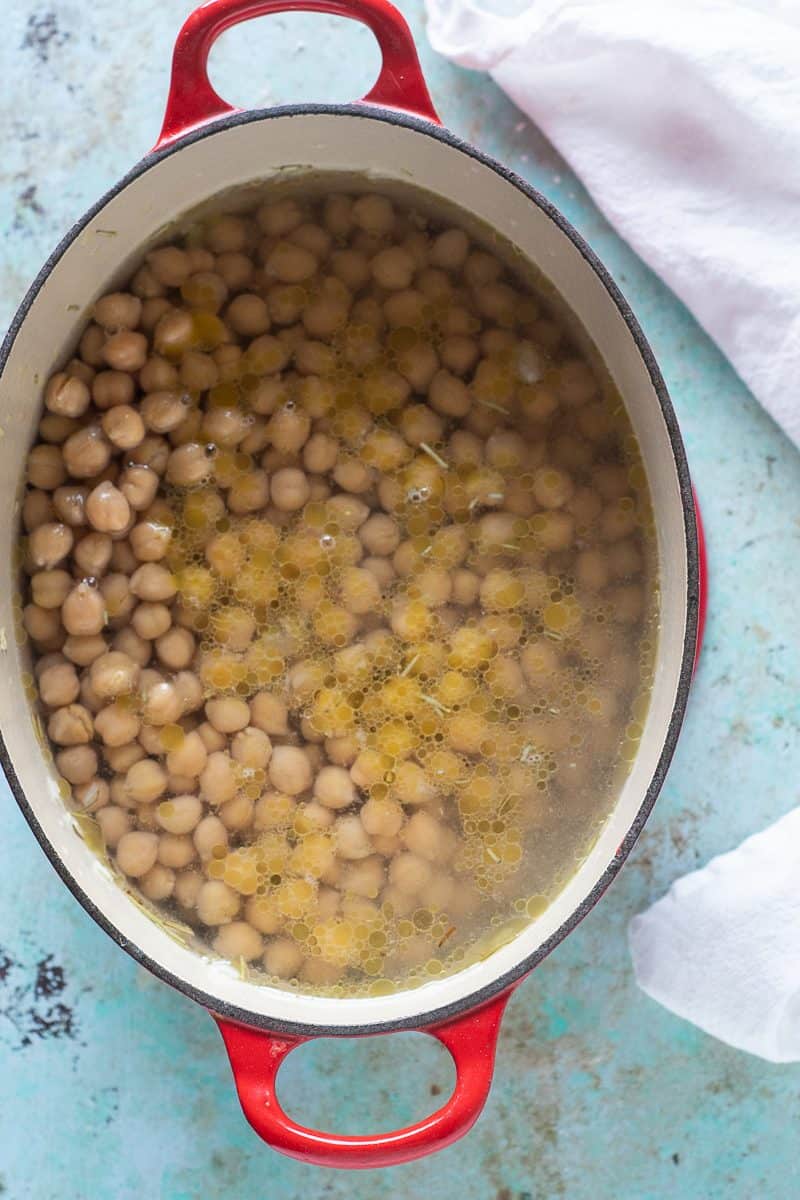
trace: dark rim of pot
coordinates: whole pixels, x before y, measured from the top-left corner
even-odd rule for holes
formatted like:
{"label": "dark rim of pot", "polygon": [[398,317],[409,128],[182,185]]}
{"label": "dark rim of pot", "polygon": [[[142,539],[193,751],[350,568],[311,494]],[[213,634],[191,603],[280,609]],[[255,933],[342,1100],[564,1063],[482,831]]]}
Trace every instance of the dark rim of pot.
{"label": "dark rim of pot", "polygon": [[[688,699],[697,632],[699,595],[698,545],[694,502],[686,457],[674,410],[654,355],[632,311],[607,269],[563,215],[542,195],[511,170],[443,128],[406,113],[362,104],[348,105],[293,105],[236,113],[203,126],[141,160],[74,225],[46,261],[19,307],[0,350],[1,376],[19,329],[55,265],[92,219],[125,187],[161,162],[194,143],[240,125],[288,117],[313,115],[353,117],[407,127],[420,135],[442,143],[487,166],[541,209],[573,244],[598,277],[622,317],[646,367],[659,402],[673,453],[683,507],[687,556],[687,615],[680,674],[675,700],[661,755],[640,807],[619,848],[596,884],[560,927],[529,956],[481,988],[440,1007],[395,1020],[360,1025],[334,1026],[280,1020],[226,1003],[186,982],[146,955],[139,946],[130,942],[81,888],[47,838],[25,796],[0,731],[0,762],[12,791],[31,829],[56,871],[87,912],[110,937],[142,966],[216,1015],[249,1026],[295,1035],[343,1036],[425,1028],[442,1023],[488,1001],[508,989],[539,964],[592,909],[617,874],[643,828],[664,781],[676,745]],[[417,993],[424,1004],[425,988]]]}

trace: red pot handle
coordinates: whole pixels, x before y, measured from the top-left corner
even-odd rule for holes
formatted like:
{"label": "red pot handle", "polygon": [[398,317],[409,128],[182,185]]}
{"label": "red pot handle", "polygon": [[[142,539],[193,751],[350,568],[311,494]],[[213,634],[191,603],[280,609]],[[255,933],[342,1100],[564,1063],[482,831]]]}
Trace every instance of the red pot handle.
{"label": "red pot handle", "polygon": [[362,101],[408,112],[439,124],[421,69],[412,35],[403,16],[388,0],[209,0],[189,16],[178,34],[173,55],[171,78],[163,126],[154,150],[160,149],[193,130],[219,117],[239,110],[222,99],[213,88],[207,75],[207,59],[213,43],[225,30],[244,20],[286,11],[312,11],[350,18],[366,24],[375,35],[382,55],[382,67],[376,83]]}
{"label": "red pot handle", "polygon": [[292,1050],[311,1038],[287,1037],[243,1026],[215,1016],[229,1055],[241,1107],[249,1123],[268,1145],[296,1159],[321,1166],[344,1168],[375,1168],[393,1166],[441,1150],[468,1132],[483,1108],[491,1086],[497,1039],[510,990],[478,1009],[444,1023],[419,1030],[437,1038],[450,1052],[456,1066],[457,1078],[454,1091],[445,1104],[424,1120],[398,1131],[362,1136],[348,1136],[314,1130],[296,1123],[282,1109],[276,1097],[276,1080],[281,1064]]}

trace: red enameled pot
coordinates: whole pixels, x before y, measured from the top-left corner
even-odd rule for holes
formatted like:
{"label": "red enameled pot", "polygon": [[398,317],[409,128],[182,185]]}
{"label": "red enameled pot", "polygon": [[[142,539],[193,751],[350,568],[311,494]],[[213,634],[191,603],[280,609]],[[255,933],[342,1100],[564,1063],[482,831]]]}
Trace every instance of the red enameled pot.
{"label": "red enameled pot", "polygon": [[[479,1115],[489,1090],[501,1017],[511,991],[588,912],[617,873],[641,830],[665,776],[684,714],[702,617],[700,548],[691,485],[675,415],[650,348],[624,299],[598,259],[557,210],[513,173],[442,128],[431,102],[405,19],[385,0],[213,0],[190,15],[177,39],[164,127],[155,148],[74,227],[45,264],[13,322],[0,358],[0,398],[5,436],[0,441],[0,472],[10,488],[0,523],[0,554],[10,564],[18,538],[22,467],[37,425],[42,383],[71,352],[90,303],[129,274],[132,264],[181,214],[220,193],[283,176],[298,165],[417,186],[457,204],[496,230],[533,261],[576,315],[607,367],[627,406],[647,470],[656,518],[660,572],[660,636],[653,694],[640,748],[613,812],[580,870],[545,912],[484,960],[420,987],[369,999],[314,996],[251,983],[231,968],[173,940],[131,901],[85,844],[59,793],[57,777],[33,718],[25,677],[30,668],[29,650],[19,639],[2,638],[6,682],[0,700],[3,766],[21,808],[52,864],[88,912],[134,959],[208,1009],[222,1029],[244,1114],[268,1144],[303,1161],[338,1167],[375,1167],[396,1164],[443,1148],[467,1132]],[[428,1032],[449,1048],[457,1070],[456,1090],[439,1110],[410,1128],[372,1136],[346,1137],[302,1127],[282,1112],[274,1084],[285,1055],[306,1039],[319,1036],[364,1036],[403,1029]],[[384,60],[376,85],[364,99],[350,105],[299,105],[243,113],[231,107],[211,88],[205,68],[210,47],[223,30],[244,19],[291,10],[307,10],[354,18],[371,27]],[[19,628],[19,602],[9,587],[0,598],[0,630]]]}

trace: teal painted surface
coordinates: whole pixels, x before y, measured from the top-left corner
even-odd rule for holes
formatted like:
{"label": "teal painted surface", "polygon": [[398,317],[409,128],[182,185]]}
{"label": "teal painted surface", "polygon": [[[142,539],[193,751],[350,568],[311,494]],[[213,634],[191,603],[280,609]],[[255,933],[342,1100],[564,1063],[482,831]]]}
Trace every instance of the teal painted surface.
{"label": "teal painted surface", "polygon": [[[800,592],[800,474],[796,455],[691,318],[614,234],[556,154],[488,81],[435,60],[425,43],[418,0],[402,5],[415,30],[432,93],[446,124],[509,164],[555,201],[601,254],[630,300],[658,354],[681,420],[708,527],[713,592],[707,642],[684,734],[669,781],[632,859],[601,905],[512,998],[501,1039],[495,1088],[480,1124],[466,1141],[430,1161],[356,1177],[302,1166],[267,1151],[240,1116],[219,1037],[206,1014],[141,971],[94,926],[50,870],[5,788],[0,795],[0,1194],[4,1200],[283,1200],[461,1196],[473,1200],[715,1200],[720,1196],[783,1200],[800,1193],[797,1163],[800,1068],[766,1065],[717,1044],[648,1001],[633,984],[624,936],[629,917],[663,892],[672,880],[795,805],[799,786],[797,597]],[[15,2],[6,10],[0,58],[5,103],[0,195],[0,323],[9,319],[31,277],[66,227],[152,143],[160,123],[172,39],[189,6],[170,0]],[[410,1036],[316,1045],[291,1056],[281,1094],[298,1118],[352,1132],[404,1123],[435,1107],[453,1080],[447,1059],[430,1039]],[[228,33],[214,55],[213,77],[222,94],[241,104],[310,99],[346,100],[367,89],[377,70],[377,54],[367,32],[322,18],[272,18]]]}

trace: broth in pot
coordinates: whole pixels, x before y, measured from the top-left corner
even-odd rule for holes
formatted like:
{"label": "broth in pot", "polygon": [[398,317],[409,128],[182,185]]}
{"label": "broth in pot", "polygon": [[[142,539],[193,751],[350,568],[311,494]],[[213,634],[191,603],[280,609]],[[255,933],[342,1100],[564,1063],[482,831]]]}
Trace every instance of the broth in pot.
{"label": "broth in pot", "polygon": [[419,192],[344,191],[312,182],[250,195],[250,208],[201,216],[146,254],[124,287],[97,300],[73,357],[47,381],[37,443],[29,454],[23,510],[24,628],[34,650],[37,699],[67,801],[88,838],[135,899],[175,935],[236,964],[249,979],[336,994],[378,994],[419,984],[485,956],[546,908],[587,855],[613,807],[638,743],[647,709],[657,631],[657,569],[647,482],[624,406],[573,321],[509,249]]}

